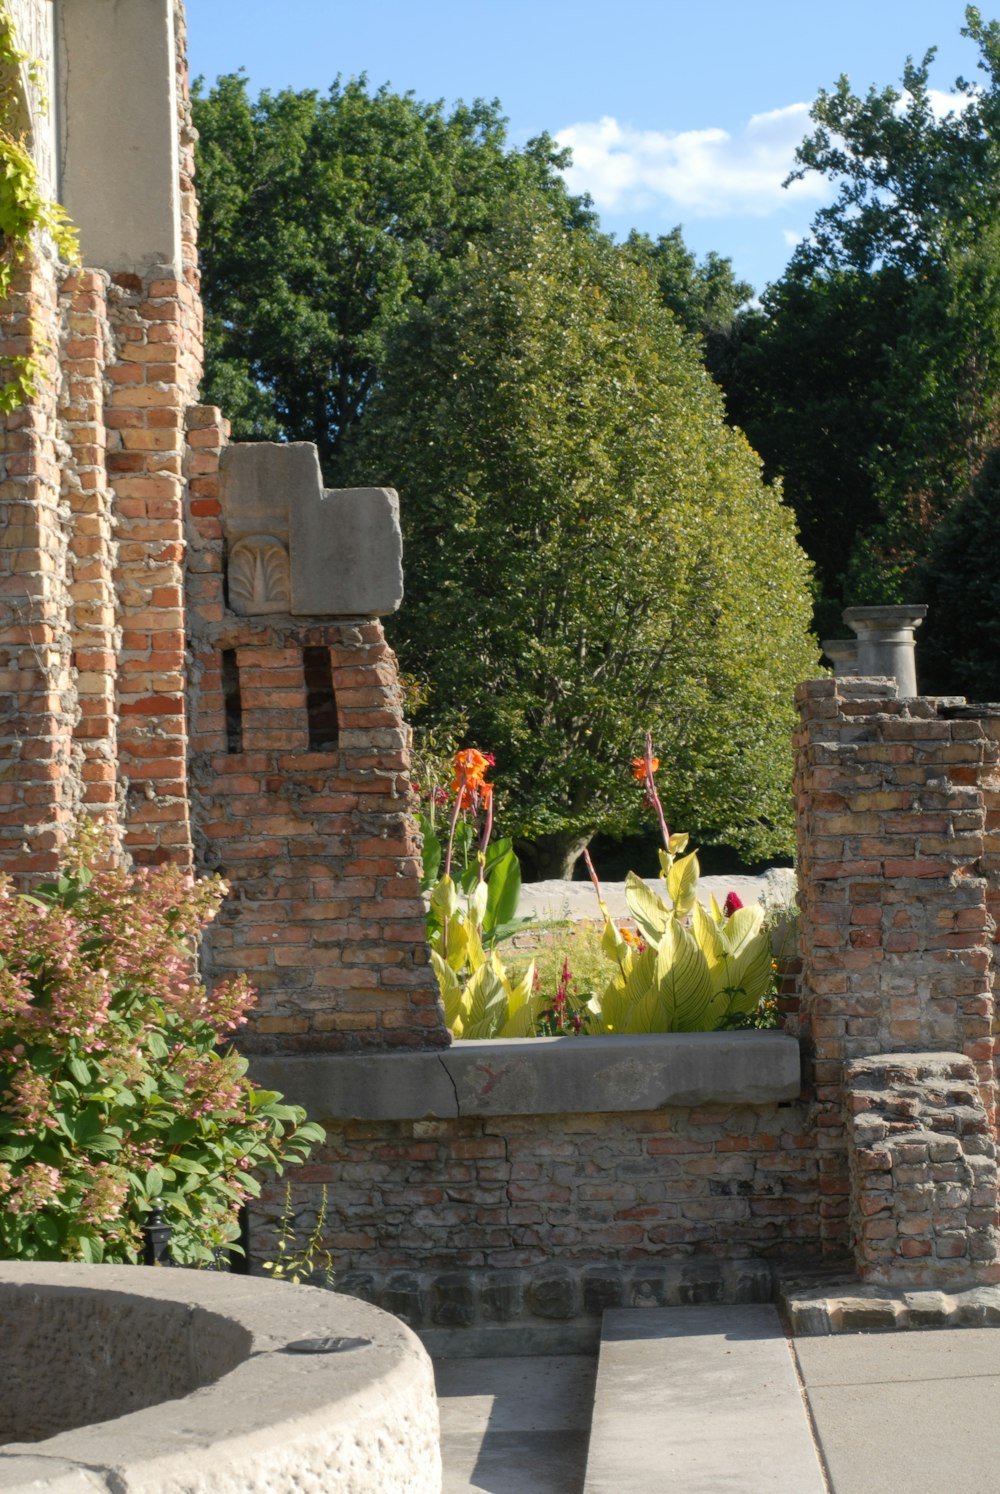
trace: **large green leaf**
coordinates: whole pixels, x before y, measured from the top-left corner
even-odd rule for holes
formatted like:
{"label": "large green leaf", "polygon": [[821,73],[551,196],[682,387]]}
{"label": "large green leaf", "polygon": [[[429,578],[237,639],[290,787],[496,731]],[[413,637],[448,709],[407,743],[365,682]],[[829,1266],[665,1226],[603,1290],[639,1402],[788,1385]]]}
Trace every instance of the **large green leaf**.
{"label": "large green leaf", "polygon": [[507,995],[502,981],[490,963],[485,963],[470,977],[462,997],[468,1013],[462,1036],[472,1039],[492,1038],[496,1036],[506,1017],[507,1005]]}
{"label": "large green leaf", "polygon": [[697,888],[700,872],[697,854],[693,852],[673,862],[667,877],[667,889],[672,901],[675,915],[682,918],[687,917],[691,911],[696,900]]}
{"label": "large green leaf", "polygon": [[713,994],[713,985],[708,963],[690,931],[674,920],[665,933],[656,957],[655,979],[669,1026],[663,1030],[688,1031],[704,1030],[705,1015]]}
{"label": "large green leaf", "polygon": [[625,896],[634,918],[648,944],[657,945],[671,917],[671,913],[660,897],[647,886],[645,882],[634,873],[628,872],[625,883]]}
{"label": "large green leaf", "polygon": [[509,924],[515,919],[522,886],[520,865],[518,859],[511,849],[493,863],[489,868],[487,909],[483,921],[484,932],[488,935],[495,934],[504,926]]}

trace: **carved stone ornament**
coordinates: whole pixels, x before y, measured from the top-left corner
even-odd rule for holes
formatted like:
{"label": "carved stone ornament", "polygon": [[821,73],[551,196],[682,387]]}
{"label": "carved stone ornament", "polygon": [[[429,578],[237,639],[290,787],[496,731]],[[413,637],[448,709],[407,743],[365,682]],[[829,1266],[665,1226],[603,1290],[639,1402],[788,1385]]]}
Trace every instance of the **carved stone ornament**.
{"label": "carved stone ornament", "polygon": [[230,610],[240,615],[249,616],[274,613],[287,613],[290,608],[290,574],[288,550],[278,539],[269,535],[250,535],[235,544],[229,554],[228,571],[228,593]]}

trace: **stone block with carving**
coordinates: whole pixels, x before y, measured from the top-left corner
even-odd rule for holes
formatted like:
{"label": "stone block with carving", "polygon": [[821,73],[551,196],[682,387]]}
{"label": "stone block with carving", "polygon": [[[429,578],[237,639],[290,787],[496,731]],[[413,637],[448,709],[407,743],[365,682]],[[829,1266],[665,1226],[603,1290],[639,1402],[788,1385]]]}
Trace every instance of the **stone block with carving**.
{"label": "stone block with carving", "polygon": [[297,616],[378,616],[395,611],[402,598],[402,545],[397,494],[390,488],[324,489],[316,447],[310,443],[259,443],[232,444],[223,452],[220,470],[223,525],[229,550],[228,569],[229,609],[247,617],[279,612]]}

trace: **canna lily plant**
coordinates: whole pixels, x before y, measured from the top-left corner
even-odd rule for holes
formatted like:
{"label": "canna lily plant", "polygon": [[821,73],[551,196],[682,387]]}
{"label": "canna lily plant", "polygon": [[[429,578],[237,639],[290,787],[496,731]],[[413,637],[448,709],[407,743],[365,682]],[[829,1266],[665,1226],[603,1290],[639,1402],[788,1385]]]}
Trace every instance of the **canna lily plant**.
{"label": "canna lily plant", "polygon": [[743,907],[732,893],[721,910],[713,896],[707,911],[696,898],[700,870],[696,852],[688,852],[688,835],[669,833],[654,778],[659,765],[647,732],[645,758],[633,760],[634,776],[644,784],[647,802],[657,813],[664,845],[658,856],[666,897],[659,896],[632,872],[625,883],[626,898],[640,934],[639,940],[616,926],[601,896],[600,887],[588,854],[584,853],[604,921],[602,948],[615,967],[607,986],[590,1000],[588,1027],[591,1032],[634,1033],[713,1030],[740,1015],[753,1013],[773,984],[770,939],[760,907]]}
{"label": "canna lily plant", "polygon": [[[443,849],[430,823],[423,821],[425,882],[430,891],[427,931],[432,963],[442,996],[447,1024],[457,1038],[527,1037],[533,1034],[545,999],[536,991],[534,962],[515,980],[508,974],[495,946],[525,921],[515,918],[521,887],[520,866],[509,839],[491,843],[493,823],[493,785],[485,778],[495,759],[472,748],[455,753],[448,837]],[[460,871],[455,867],[456,849],[465,863]],[[444,871],[434,881],[443,857]]]}

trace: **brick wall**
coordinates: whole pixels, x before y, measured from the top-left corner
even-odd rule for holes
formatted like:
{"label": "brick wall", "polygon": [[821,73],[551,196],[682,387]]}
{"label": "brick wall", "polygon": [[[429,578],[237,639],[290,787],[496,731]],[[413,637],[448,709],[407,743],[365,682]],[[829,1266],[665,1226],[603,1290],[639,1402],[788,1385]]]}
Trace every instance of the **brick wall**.
{"label": "brick wall", "polygon": [[193,401],[201,371],[201,309],[198,288],[192,134],[187,92],[183,6],[177,12],[184,264],[180,275],[67,271],[40,252],[0,312],[1,345],[8,356],[37,351],[43,371],[38,396],[3,422],[0,557],[4,598],[0,622],[0,661],[8,704],[4,716],[6,772],[0,804],[0,859],[20,874],[51,870],[80,810],[109,821],[136,861],[190,860],[191,845],[185,763],[182,473],[184,410]]}
{"label": "brick wall", "polygon": [[[226,548],[219,495],[219,462],[229,429],[216,410],[198,406],[188,411],[187,612],[189,643],[190,765],[198,868],[224,874],[234,891],[203,946],[206,974],[246,971],[261,995],[241,1045],[253,1051],[446,1045],[449,1039],[426,949],[407,745],[396,662],[377,619],[294,619],[283,615],[237,616],[226,608]],[[332,698],[310,704],[306,665],[307,651],[329,682]]]}
{"label": "brick wall", "polygon": [[864,679],[811,681],[800,687],[796,784],[803,1004],[798,1023],[810,1061],[819,1166],[823,1251],[836,1257],[853,1246],[863,1275],[872,1267],[860,1225],[857,1167],[853,1231],[851,1225],[851,1143],[845,1099],[848,1065],[857,1060],[901,1052],[949,1054],[971,1066],[983,1115],[995,1122],[993,965],[995,877],[987,836],[997,764],[996,725],[962,702],[896,698],[893,682]]}
{"label": "brick wall", "polygon": [[[818,1254],[817,1167],[802,1104],[668,1106],[650,1112],[504,1116],[445,1120],[327,1123],[329,1142],[290,1178],[294,1210],[307,1229],[324,1183],[328,1191],[325,1242],[334,1254],[338,1274],[367,1273],[381,1283],[395,1271],[465,1271],[531,1268],[554,1263],[578,1270],[591,1261],[647,1266],[658,1261],[763,1257],[804,1261]],[[271,1229],[283,1206],[284,1184],[269,1188],[257,1217],[255,1256],[271,1249]]]}

